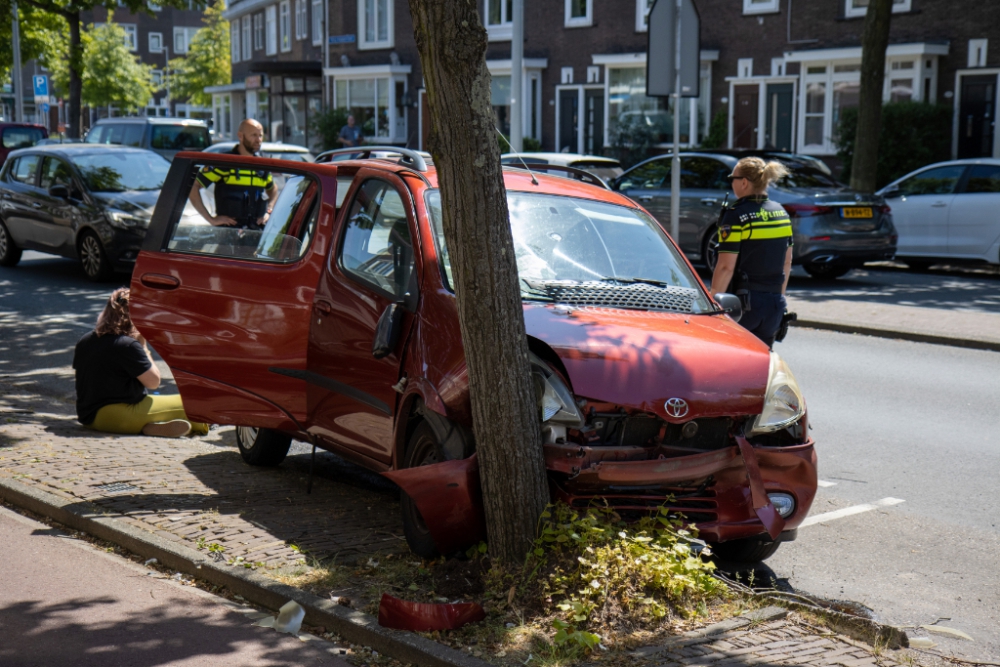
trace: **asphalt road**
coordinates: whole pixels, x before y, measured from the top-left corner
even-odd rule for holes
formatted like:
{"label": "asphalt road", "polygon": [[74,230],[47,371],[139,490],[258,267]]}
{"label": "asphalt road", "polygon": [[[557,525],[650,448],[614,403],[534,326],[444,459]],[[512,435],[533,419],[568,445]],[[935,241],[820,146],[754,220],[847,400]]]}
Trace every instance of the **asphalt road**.
{"label": "asphalt road", "polygon": [[[798,542],[783,546],[768,563],[776,576],[809,593],[861,602],[889,622],[913,626],[932,623],[957,628],[974,637],[972,643],[930,634],[947,653],[1000,662],[1000,483],[1000,447],[994,440],[1000,396],[1000,354],[794,328],[777,350],[788,360],[806,395],[819,454],[821,487],[811,514],[818,522],[801,529]],[[77,339],[92,326],[110,291],[128,279],[98,286],[86,281],[75,262],[28,252],[15,270],[0,269],[0,375],[62,400],[70,398],[72,349]],[[920,273],[887,267],[856,271],[839,281],[817,281],[796,271],[789,288],[800,295],[941,308],[945,318],[948,308],[1000,312],[1000,275],[996,271],[932,270]],[[839,518],[821,516],[840,510],[855,512],[881,500],[883,505]],[[320,466],[342,475],[346,471],[322,454]],[[289,460],[305,459],[305,447]]]}

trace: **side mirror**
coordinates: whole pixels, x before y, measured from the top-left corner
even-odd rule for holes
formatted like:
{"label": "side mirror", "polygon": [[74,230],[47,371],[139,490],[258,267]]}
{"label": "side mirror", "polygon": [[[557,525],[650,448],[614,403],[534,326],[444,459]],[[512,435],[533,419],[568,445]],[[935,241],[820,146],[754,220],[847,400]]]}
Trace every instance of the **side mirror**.
{"label": "side mirror", "polygon": [[882,191],[882,196],[885,198],[893,198],[901,196],[901,192],[898,185],[893,185]]}
{"label": "side mirror", "polygon": [[70,198],[70,192],[69,188],[65,185],[60,184],[56,184],[49,187],[49,192],[50,196],[57,198],[66,199]]}
{"label": "side mirror", "polygon": [[743,313],[741,299],[737,296],[730,293],[718,293],[713,296],[724,312],[728,314],[738,323],[741,318]]}
{"label": "side mirror", "polygon": [[385,357],[393,352],[397,344],[402,320],[403,309],[401,303],[391,303],[384,310],[378,321],[372,347],[373,358],[380,359]]}

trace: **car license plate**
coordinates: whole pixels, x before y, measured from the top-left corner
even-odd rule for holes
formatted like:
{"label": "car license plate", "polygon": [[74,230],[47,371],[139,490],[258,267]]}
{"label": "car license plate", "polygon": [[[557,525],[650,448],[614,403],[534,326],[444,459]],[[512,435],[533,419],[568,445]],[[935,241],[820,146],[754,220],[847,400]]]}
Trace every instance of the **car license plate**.
{"label": "car license plate", "polygon": [[842,218],[873,218],[873,209],[870,207],[846,207],[842,209]]}

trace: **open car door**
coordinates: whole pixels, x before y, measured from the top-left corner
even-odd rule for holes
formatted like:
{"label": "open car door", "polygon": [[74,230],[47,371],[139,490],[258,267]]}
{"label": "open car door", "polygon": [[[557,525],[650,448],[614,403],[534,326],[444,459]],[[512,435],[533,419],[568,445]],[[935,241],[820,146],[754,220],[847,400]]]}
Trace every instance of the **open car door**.
{"label": "open car door", "polygon": [[[300,377],[305,370],[314,294],[329,249],[336,212],[337,167],[224,154],[182,153],[175,158],[161,192],[131,283],[131,316],[138,329],[171,368],[191,420],[301,432],[306,415],[306,384]],[[197,174],[207,168],[221,172],[264,182],[269,176],[278,187],[275,202],[267,202],[272,211],[262,227],[245,228],[211,226],[188,201]],[[212,191],[203,190],[206,208],[213,212]]]}

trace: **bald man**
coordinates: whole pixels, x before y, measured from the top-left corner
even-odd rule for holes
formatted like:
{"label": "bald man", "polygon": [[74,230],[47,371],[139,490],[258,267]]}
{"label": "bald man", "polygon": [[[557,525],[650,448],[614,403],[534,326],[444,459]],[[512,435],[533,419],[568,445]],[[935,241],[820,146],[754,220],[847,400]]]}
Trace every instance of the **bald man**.
{"label": "bald man", "polygon": [[[255,229],[264,225],[276,199],[277,189],[269,171],[207,165],[199,173],[189,195],[189,200],[202,217],[212,225]],[[230,154],[248,157],[258,157],[263,138],[263,126],[255,120],[246,118],[240,125],[237,132],[237,142]],[[202,199],[201,190],[215,184],[216,216],[210,215]]]}

